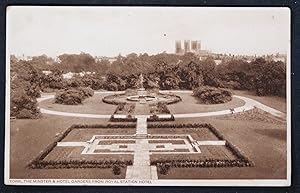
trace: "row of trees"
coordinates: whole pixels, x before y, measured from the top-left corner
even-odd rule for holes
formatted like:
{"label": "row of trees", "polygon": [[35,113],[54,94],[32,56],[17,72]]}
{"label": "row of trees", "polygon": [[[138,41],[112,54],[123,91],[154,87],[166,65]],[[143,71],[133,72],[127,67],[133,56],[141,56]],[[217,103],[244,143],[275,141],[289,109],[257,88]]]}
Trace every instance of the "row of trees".
{"label": "row of trees", "polygon": [[[269,61],[259,58],[249,63],[243,60],[232,60],[224,62],[217,66],[213,59],[200,60],[193,53],[188,53],[182,56],[171,54],[159,54],[150,56],[146,54],[136,55],[138,54],[130,54],[125,57],[119,55],[116,60],[111,63],[105,60],[96,61],[91,55],[84,53],[79,54],[65,54],[58,56],[59,63],[55,62],[45,55],[32,58],[28,63],[37,71],[46,70],[51,70],[53,73],[45,77],[40,73],[41,88],[48,88],[59,89],[67,87],[88,86],[94,89],[123,90],[137,87],[140,73],[144,73],[144,88],[175,89],[192,89],[203,85],[236,89],[253,90],[259,95],[274,95],[285,96],[286,72],[286,65],[282,62]],[[62,73],[68,72],[80,72],[82,71],[92,71],[97,73],[92,75],[86,75],[83,77],[75,77],[69,80],[63,80]],[[17,62],[15,57],[11,57],[14,64]]]}
{"label": "row of trees", "polygon": [[[269,61],[259,58],[249,63],[243,60],[235,60],[223,61],[220,65],[216,65],[213,59],[209,58],[205,60],[201,60],[192,53],[188,53],[182,56],[164,53],[155,55],[142,54],[138,55],[134,53],[130,54],[125,57],[119,55],[114,62],[111,63],[105,59],[97,61],[91,55],[84,53],[79,54],[65,54],[58,56],[59,63],[44,55],[32,58],[28,63],[34,67],[37,71],[46,70],[51,70],[53,73],[47,76],[40,75],[41,83],[41,88],[48,88],[59,89],[67,87],[88,86],[96,90],[101,88],[111,90],[124,90],[128,88],[135,88],[138,86],[139,74],[143,72],[144,78],[144,88],[175,89],[193,89],[200,86],[210,86],[234,89],[251,90],[255,91],[257,95],[270,95],[285,96],[286,74],[286,65],[282,62]],[[81,72],[83,71],[91,71],[97,73],[92,75],[86,75],[83,77],[74,77],[69,80],[63,80],[62,73],[68,72]],[[11,57],[15,64],[17,62],[15,57]]]}
{"label": "row of trees", "polygon": [[[270,95],[285,96],[286,90],[286,64],[282,62],[269,61],[259,58],[249,63],[242,60],[236,60],[224,61],[220,65],[216,65],[213,59],[209,58],[205,60],[201,60],[192,53],[188,53],[182,56],[164,53],[150,56],[147,54],[130,54],[126,57],[118,56],[115,61],[111,63],[106,60],[96,61],[91,55],[84,53],[79,54],[63,54],[58,57],[59,63],[44,55],[35,57],[28,61],[19,60],[15,57],[11,55],[11,111],[13,116],[20,117],[26,117],[35,116],[39,113],[36,107],[36,99],[39,95],[40,91],[59,90],[59,89],[79,87],[90,87],[95,90],[101,89],[112,90],[124,90],[130,88],[138,88],[139,74],[143,72],[145,88],[174,89],[194,89],[201,86],[207,86],[248,90],[255,91],[257,95]],[[63,79],[62,73],[69,72],[93,71],[96,74],[85,74],[83,77],[75,76],[69,80]],[[52,73],[48,75],[43,75],[42,70],[51,70]]]}
{"label": "row of trees", "polygon": [[224,63],[220,64],[216,69],[216,73],[221,83],[220,87],[235,89],[247,90],[251,90],[255,91],[257,95],[262,96],[267,95],[286,96],[286,64],[280,61],[277,62],[273,61],[267,61],[261,58],[259,58],[249,63],[241,60],[234,60]]}
{"label": "row of trees", "polygon": [[106,75],[106,82],[105,84],[109,90],[123,90],[127,88],[135,88],[139,73],[144,73],[144,88],[176,89],[193,89],[202,86],[222,87],[224,88],[255,91],[258,96],[268,95],[285,96],[286,90],[286,64],[282,62],[268,61],[261,58],[258,58],[250,63],[242,60],[232,60],[216,65],[214,61],[210,58],[200,61],[194,55],[176,56],[173,57],[177,60],[172,61],[167,54],[166,56],[160,56],[158,60],[148,67],[143,65],[145,69],[126,72],[129,69],[135,69],[125,65],[120,65],[118,70],[112,67]]}

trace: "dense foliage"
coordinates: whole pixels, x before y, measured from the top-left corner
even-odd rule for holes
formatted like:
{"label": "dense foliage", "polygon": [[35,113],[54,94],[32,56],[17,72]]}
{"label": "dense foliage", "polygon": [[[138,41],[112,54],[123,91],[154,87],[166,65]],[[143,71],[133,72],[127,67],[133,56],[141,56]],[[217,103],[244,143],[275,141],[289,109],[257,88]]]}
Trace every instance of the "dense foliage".
{"label": "dense foliage", "polygon": [[195,88],[193,91],[193,95],[197,97],[199,99],[200,103],[209,104],[217,104],[229,102],[232,98],[232,94],[229,90],[212,87],[206,86],[200,86],[202,87]]}
{"label": "dense foliage", "polygon": [[40,97],[40,92],[39,81],[40,81],[38,72],[26,61],[19,61],[11,60],[11,70],[10,68],[11,77],[10,104],[10,116],[18,118],[37,118],[40,114],[37,106],[37,102],[36,97]]}
{"label": "dense foliage", "polygon": [[77,88],[67,89],[60,91],[57,92],[55,96],[55,103],[70,105],[77,105],[82,103],[84,99],[93,96],[94,92],[92,89],[88,88],[79,87]]}
{"label": "dense foliage", "polygon": [[[119,56],[110,61],[105,58],[97,59],[86,53],[78,54],[63,54],[57,57],[56,61],[46,56],[37,56],[28,61],[39,73],[42,70],[49,70],[53,73],[46,75],[41,74],[40,86],[42,90],[46,92],[65,88],[86,87],[90,87],[95,90],[102,89],[115,91],[139,87],[139,75],[143,72],[144,79],[143,86],[147,89],[154,88],[165,89],[192,89],[203,86],[209,86],[253,91],[258,95],[270,95],[285,96],[286,88],[286,64],[280,61],[277,62],[258,58],[250,62],[233,58],[222,61],[220,65],[216,65],[213,59],[208,57],[207,59],[203,60],[191,53],[183,55],[179,55],[163,53],[154,55],[142,54],[139,55],[134,53],[124,56]],[[75,75],[69,79],[63,78],[63,74],[69,72],[78,73],[83,72],[93,72],[93,74]]]}
{"label": "dense foliage", "polygon": [[257,59],[249,63],[241,60],[233,60],[226,62],[221,63],[216,70],[220,84],[219,86],[227,88],[236,89],[255,91],[256,94],[260,96],[266,95],[285,96],[286,94],[286,64],[282,62],[278,61],[279,62],[271,61],[267,61],[261,58],[257,58]]}

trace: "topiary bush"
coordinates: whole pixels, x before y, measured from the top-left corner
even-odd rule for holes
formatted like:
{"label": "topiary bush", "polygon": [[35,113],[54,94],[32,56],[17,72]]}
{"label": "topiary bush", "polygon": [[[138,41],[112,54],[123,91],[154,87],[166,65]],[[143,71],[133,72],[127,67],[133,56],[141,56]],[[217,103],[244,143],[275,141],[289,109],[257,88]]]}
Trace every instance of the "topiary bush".
{"label": "topiary bush", "polygon": [[229,90],[218,88],[206,86],[200,86],[202,87],[195,88],[193,91],[193,95],[198,98],[201,103],[206,104],[217,104],[224,103],[228,102],[232,100],[232,94]]}

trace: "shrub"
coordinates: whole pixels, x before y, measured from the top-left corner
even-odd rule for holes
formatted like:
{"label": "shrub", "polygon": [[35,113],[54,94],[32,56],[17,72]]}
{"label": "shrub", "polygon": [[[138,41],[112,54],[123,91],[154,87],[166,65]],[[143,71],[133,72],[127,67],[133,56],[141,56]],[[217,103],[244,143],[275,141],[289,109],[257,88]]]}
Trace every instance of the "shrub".
{"label": "shrub", "polygon": [[80,77],[81,78],[73,76],[71,79],[65,80],[68,87],[79,87],[83,85],[82,78]]}
{"label": "shrub", "polygon": [[118,89],[118,87],[117,83],[111,82],[113,83],[106,84],[105,83],[104,88],[110,91],[117,91]]}
{"label": "shrub", "polygon": [[228,81],[223,81],[220,83],[222,87],[230,89],[234,89],[241,90],[241,84],[237,81],[230,80]]}
{"label": "shrub", "polygon": [[159,169],[159,173],[163,175],[166,175],[168,172],[170,168],[170,165],[165,163],[159,163],[161,164],[157,164],[157,165]]}
{"label": "shrub", "polygon": [[68,84],[66,80],[64,78],[63,80],[62,72],[57,70],[54,70],[51,74],[45,75],[43,74],[41,77],[41,85],[43,92],[44,90],[45,89],[61,89],[65,88]]}
{"label": "shrub", "polygon": [[157,107],[158,108],[158,112],[164,114],[170,114],[170,112],[166,104],[162,102],[158,102]]}
{"label": "shrub", "polygon": [[275,62],[273,61],[269,62],[262,60],[258,60],[258,58],[255,62],[255,65],[257,65],[257,74],[254,79],[254,88],[258,96],[272,95],[285,97],[286,93],[286,65],[282,62]]}
{"label": "shrub", "polygon": [[10,99],[10,115],[17,118],[38,118],[40,115],[39,108],[38,110],[36,97],[40,97],[39,76],[38,72],[27,62],[25,61],[19,61],[19,62],[11,64],[11,76]]}
{"label": "shrub", "polygon": [[232,93],[228,90],[213,87],[205,86],[200,86],[202,87],[195,88],[193,91],[194,97],[195,95],[198,99],[199,97],[200,102],[206,104],[216,104],[225,103],[231,100],[232,100]]}
{"label": "shrub", "polygon": [[65,89],[65,90],[57,92],[55,96],[55,103],[70,105],[76,105],[81,104],[83,100],[94,95],[94,91],[90,88],[79,87],[77,88]]}
{"label": "shrub", "polygon": [[23,119],[29,119],[38,118],[37,114],[36,116],[37,113],[30,111],[32,110],[27,109],[23,109],[17,114],[16,118]]}
{"label": "shrub", "polygon": [[83,93],[84,97],[89,98],[87,97],[91,97],[95,94],[94,93],[93,89],[92,89],[88,87],[80,87],[76,89],[80,91]]}
{"label": "shrub", "polygon": [[11,113],[10,111],[11,116],[22,119],[31,119],[38,118],[40,115],[39,108],[38,110],[36,98],[26,95],[22,89],[17,89],[12,91],[11,92]]}
{"label": "shrub", "polygon": [[120,175],[121,173],[121,169],[119,165],[120,164],[113,164],[112,168],[114,175]]}
{"label": "shrub", "polygon": [[100,79],[98,79],[94,78],[93,80],[92,78],[92,83],[91,88],[95,90],[103,89],[104,87],[104,82]]}
{"label": "shrub", "polygon": [[82,103],[82,102],[85,98],[82,92],[76,89],[66,89],[68,90],[60,91],[55,95],[55,103],[70,105],[77,105]]}

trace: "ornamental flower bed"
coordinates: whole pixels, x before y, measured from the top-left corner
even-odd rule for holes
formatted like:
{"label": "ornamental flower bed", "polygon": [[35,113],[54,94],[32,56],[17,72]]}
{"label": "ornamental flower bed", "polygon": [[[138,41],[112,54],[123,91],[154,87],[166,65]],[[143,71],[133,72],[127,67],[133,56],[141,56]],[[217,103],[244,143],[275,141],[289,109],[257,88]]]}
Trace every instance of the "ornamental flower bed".
{"label": "ornamental flower bed", "polygon": [[57,161],[51,160],[44,160],[45,157],[56,147],[57,143],[62,141],[73,129],[79,129],[90,128],[88,129],[97,128],[105,128],[109,129],[114,128],[135,128],[137,124],[105,124],[107,125],[101,124],[96,124],[92,125],[73,125],[65,130],[64,132],[57,137],[55,141],[54,141],[50,144],[42,151],[40,153],[36,158],[31,161],[28,165],[29,168],[38,169],[43,169],[41,168],[47,169],[70,168],[111,168],[113,164],[117,164],[121,166],[121,167],[129,165],[132,165],[132,160],[55,160]]}
{"label": "ornamental flower bed", "polygon": [[[131,114],[133,113],[135,108],[135,104],[133,103],[119,103],[113,114],[110,119],[111,122],[135,122],[138,120]],[[114,115],[121,115],[126,115],[126,118],[119,118]]]}
{"label": "ornamental flower bed", "polygon": [[[245,153],[241,151],[238,147],[234,145],[223,136],[215,127],[210,124],[206,123],[183,124],[163,124],[160,123],[156,124],[148,124],[148,128],[174,128],[172,129],[180,128],[186,128],[203,129],[208,128],[219,140],[226,141],[225,145],[232,153],[236,158],[236,160],[217,160],[213,159],[203,160],[196,160],[197,162],[204,161],[206,161],[202,164],[199,165],[202,167],[232,167],[238,167],[253,166],[254,164],[245,154]],[[160,161],[154,161],[153,163],[167,162],[164,160]],[[172,162],[177,160],[168,160],[168,162]]]}
{"label": "ornamental flower bed", "polygon": [[116,98],[121,97],[126,95],[124,94],[115,94],[113,95],[106,96],[102,98],[102,101],[108,104],[117,105],[118,105],[121,103],[117,101]]}
{"label": "ornamental flower bed", "polygon": [[135,104],[133,103],[127,103],[123,102],[125,103],[119,103],[113,114],[123,114],[130,115],[134,112],[135,106]]}

